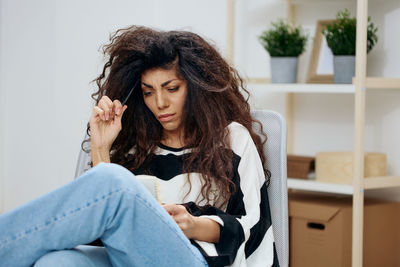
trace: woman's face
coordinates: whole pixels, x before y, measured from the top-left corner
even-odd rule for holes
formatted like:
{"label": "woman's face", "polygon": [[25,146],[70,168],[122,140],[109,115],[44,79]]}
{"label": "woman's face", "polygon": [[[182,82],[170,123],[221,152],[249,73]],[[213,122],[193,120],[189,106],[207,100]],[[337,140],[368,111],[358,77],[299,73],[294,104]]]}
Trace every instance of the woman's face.
{"label": "woman's face", "polygon": [[183,117],[183,108],[186,100],[187,92],[187,85],[185,80],[178,78],[174,69],[168,70],[158,68],[154,69],[150,69],[144,72],[141,77],[141,89],[142,87],[144,101],[146,105],[151,111],[162,126],[166,134],[179,136],[183,131],[184,127],[182,119]]}

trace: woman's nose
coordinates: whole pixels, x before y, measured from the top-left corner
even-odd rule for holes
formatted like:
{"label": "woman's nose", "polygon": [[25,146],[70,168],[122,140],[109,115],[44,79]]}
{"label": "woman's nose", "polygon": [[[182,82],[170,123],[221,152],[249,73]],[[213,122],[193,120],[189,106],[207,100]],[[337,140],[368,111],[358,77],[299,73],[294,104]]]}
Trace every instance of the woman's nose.
{"label": "woman's nose", "polygon": [[164,109],[164,108],[168,107],[168,101],[167,97],[162,94],[163,93],[158,93],[157,96],[157,100],[156,98],[157,103],[157,107],[160,109]]}

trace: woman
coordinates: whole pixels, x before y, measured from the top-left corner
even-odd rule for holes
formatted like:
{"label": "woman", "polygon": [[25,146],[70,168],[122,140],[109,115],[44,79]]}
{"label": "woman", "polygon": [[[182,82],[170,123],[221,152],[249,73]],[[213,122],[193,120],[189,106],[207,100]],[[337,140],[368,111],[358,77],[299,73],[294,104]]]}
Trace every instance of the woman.
{"label": "woman", "polygon": [[[179,31],[163,32],[143,27],[133,26],[116,32],[104,48],[104,52],[108,59],[101,74],[96,80],[99,89],[94,95],[97,104],[93,110],[88,129],[90,136],[92,168],[75,181],[0,217],[0,262],[9,262],[10,255],[23,255],[23,264],[13,266],[28,266],[37,260],[36,266],[48,266],[61,259],[70,259],[76,265],[86,266],[104,264],[119,266],[278,266],[274,245],[267,193],[269,174],[263,168],[264,159],[262,139],[253,132],[249,105],[239,90],[246,91],[236,70],[229,66],[215,49],[197,34]],[[162,205],[157,202],[134,177],[153,176],[160,180]],[[105,249],[95,248],[89,253],[68,249],[99,239],[103,242]]]}

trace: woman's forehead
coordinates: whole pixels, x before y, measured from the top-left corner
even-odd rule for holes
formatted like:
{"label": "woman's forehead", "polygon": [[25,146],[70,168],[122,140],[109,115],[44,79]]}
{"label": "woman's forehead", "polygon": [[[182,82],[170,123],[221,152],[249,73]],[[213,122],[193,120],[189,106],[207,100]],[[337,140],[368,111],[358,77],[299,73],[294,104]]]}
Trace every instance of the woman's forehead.
{"label": "woman's forehead", "polygon": [[141,78],[142,82],[147,83],[156,83],[161,85],[163,83],[167,81],[174,80],[182,80],[177,74],[175,68],[170,69],[154,68],[152,69],[146,70],[146,71],[142,73]]}

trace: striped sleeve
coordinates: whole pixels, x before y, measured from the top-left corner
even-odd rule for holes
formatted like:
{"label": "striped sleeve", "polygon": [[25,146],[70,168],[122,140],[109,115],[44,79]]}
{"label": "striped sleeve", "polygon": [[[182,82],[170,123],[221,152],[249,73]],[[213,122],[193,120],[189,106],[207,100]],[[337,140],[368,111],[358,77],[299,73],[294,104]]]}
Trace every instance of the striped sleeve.
{"label": "striped sleeve", "polygon": [[193,203],[187,203],[185,206],[193,215],[207,217],[219,223],[221,229],[219,242],[215,244],[197,241],[193,241],[193,244],[198,247],[205,257],[210,266],[231,266],[235,267],[256,266],[278,266],[274,244],[270,212],[268,200],[267,187],[261,161],[256,148],[247,129],[238,123],[233,123],[229,126],[231,142],[231,147],[234,153],[234,175],[233,180],[236,184],[237,190],[230,198],[226,210],[223,211],[211,206],[199,208]]}

